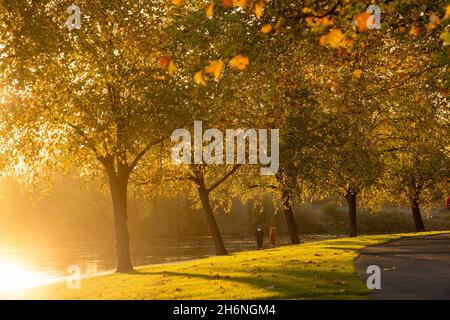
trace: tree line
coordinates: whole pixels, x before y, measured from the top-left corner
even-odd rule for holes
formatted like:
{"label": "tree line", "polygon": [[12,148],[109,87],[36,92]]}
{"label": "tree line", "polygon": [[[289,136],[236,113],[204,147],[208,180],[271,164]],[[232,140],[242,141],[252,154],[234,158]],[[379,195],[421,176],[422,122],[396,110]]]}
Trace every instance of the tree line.
{"label": "tree line", "polygon": [[[443,200],[449,189],[450,151],[447,140],[450,135],[448,26],[450,11],[443,1],[420,1],[406,4],[381,0],[382,18],[381,29],[368,28],[371,17],[364,1],[231,1],[212,1],[205,7],[202,1],[172,1],[154,0],[143,3],[129,0],[79,1],[82,14],[80,28],[68,30],[66,26],[68,1],[0,2],[0,61],[1,109],[0,163],[5,175],[22,174],[30,183],[45,184],[55,169],[78,168],[80,175],[102,175],[109,186],[113,208],[118,272],[129,271],[132,267],[129,245],[128,216],[128,194],[130,185],[150,195],[187,190],[197,199],[205,215],[217,254],[228,254],[215,217],[213,202],[225,208],[237,197],[256,204],[267,191],[280,199],[292,244],[300,243],[292,207],[293,201],[316,200],[338,194],[348,202],[349,236],[357,236],[357,202],[362,201],[372,206],[387,204],[406,204],[410,205],[417,232],[425,229],[420,210],[421,205]],[[182,127],[193,132],[193,123],[200,120],[205,128],[231,129],[238,128],[280,129],[280,165],[276,176],[261,176],[257,165],[237,165],[174,164],[171,158],[171,132]]]}

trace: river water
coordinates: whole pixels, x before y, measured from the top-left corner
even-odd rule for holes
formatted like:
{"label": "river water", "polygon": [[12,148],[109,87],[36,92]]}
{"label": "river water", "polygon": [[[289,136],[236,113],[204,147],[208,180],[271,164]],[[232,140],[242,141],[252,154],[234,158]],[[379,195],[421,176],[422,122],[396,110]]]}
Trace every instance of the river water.
{"label": "river water", "polygon": [[[88,275],[113,270],[115,265],[114,245],[108,242],[67,242],[53,244],[26,246],[0,246],[0,294],[46,284],[62,280],[68,273],[68,268],[75,266],[80,270],[82,275]],[[160,239],[143,239],[131,242],[131,251],[134,266],[165,263],[209,257],[215,254],[211,237],[196,237],[194,238]],[[247,237],[225,236],[224,241],[229,252],[256,250],[255,239]],[[301,236],[301,242],[309,242],[332,238],[336,236],[313,235]],[[288,245],[290,240],[286,237],[278,237],[278,245]]]}

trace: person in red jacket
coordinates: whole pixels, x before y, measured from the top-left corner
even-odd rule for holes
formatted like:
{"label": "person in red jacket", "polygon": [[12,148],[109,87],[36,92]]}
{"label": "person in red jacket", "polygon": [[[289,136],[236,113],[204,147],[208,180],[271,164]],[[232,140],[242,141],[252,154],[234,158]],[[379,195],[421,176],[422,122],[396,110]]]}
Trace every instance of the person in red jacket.
{"label": "person in red jacket", "polygon": [[276,246],[276,231],[275,227],[271,226],[273,227],[270,227],[269,232],[269,238],[272,245],[272,246]]}
{"label": "person in red jacket", "polygon": [[450,196],[446,199],[445,204],[445,208],[449,210],[450,210]]}

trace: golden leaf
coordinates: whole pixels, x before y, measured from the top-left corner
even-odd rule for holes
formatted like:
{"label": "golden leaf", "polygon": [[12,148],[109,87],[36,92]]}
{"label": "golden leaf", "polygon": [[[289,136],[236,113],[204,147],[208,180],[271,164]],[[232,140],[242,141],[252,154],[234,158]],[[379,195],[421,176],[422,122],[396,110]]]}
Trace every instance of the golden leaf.
{"label": "golden leaf", "polygon": [[168,66],[168,70],[169,74],[172,74],[176,72],[178,68],[177,67],[173,61],[172,59],[171,59]]}
{"label": "golden leaf", "polygon": [[263,15],[264,7],[264,0],[259,0],[254,4],[253,11],[258,18],[259,18]]}
{"label": "golden leaf", "polygon": [[436,28],[441,22],[439,18],[436,14],[432,14],[429,19],[429,23],[427,25],[427,30],[430,31]]}
{"label": "golden leaf", "polygon": [[319,18],[316,23],[318,27],[319,26],[329,26],[334,24],[334,22],[331,18],[325,17],[321,18]]}
{"label": "golden leaf", "polygon": [[184,0],[171,0],[171,2],[177,6],[181,6],[184,2]]}
{"label": "golden leaf", "polygon": [[194,78],[195,82],[200,85],[206,86],[207,84],[203,76],[203,71],[199,71],[195,73]]}
{"label": "golden leaf", "polygon": [[321,36],[319,41],[320,45],[324,46],[328,44],[328,39],[327,35],[323,35]]}
{"label": "golden leaf", "polygon": [[241,70],[245,70],[247,67],[249,63],[249,59],[245,56],[241,54],[239,54],[230,60],[229,65],[234,68]]}
{"label": "golden leaf", "polygon": [[233,3],[234,7],[239,7],[243,9],[247,6],[247,0],[233,0]]}
{"label": "golden leaf", "polygon": [[443,20],[448,19],[450,16],[450,6],[449,4],[446,8],[445,13]]}
{"label": "golden leaf", "polygon": [[314,17],[310,16],[309,17],[305,17],[307,18],[305,19],[308,26],[313,27],[317,26],[316,25],[315,20],[314,22]]}
{"label": "golden leaf", "polygon": [[320,44],[323,45],[329,45],[333,48],[339,48],[339,47],[344,36],[342,32],[338,29],[331,29],[329,33],[327,35],[323,35],[320,39]]}
{"label": "golden leaf", "polygon": [[414,36],[417,37],[419,36],[420,31],[419,27],[418,27],[415,25],[413,25],[410,30],[409,34]]}
{"label": "golden leaf", "polygon": [[204,72],[208,74],[213,74],[215,79],[217,80],[220,79],[221,74],[224,67],[224,62],[220,60],[214,60],[216,61],[211,61],[207,67],[205,67]]}
{"label": "golden leaf", "polygon": [[449,45],[450,43],[450,34],[449,30],[445,30],[445,31],[441,33],[440,38],[440,39],[445,42],[444,43],[445,45]]}
{"label": "golden leaf", "polygon": [[353,71],[353,77],[357,79],[360,79],[362,75],[363,71],[361,69],[357,69]]}
{"label": "golden leaf", "polygon": [[263,25],[261,29],[259,30],[263,33],[267,33],[271,32],[273,28],[271,24],[270,23],[268,24]]}
{"label": "golden leaf", "polygon": [[215,2],[211,2],[210,5],[209,3],[205,10],[205,15],[209,18],[211,18],[213,16],[215,7]]}

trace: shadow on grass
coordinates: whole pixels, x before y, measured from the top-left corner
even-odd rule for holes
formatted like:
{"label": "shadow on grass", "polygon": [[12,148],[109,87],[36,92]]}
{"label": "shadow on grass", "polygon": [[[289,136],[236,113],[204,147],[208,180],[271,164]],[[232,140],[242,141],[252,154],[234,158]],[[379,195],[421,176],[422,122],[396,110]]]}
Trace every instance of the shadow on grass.
{"label": "shadow on grass", "polygon": [[280,269],[262,270],[257,272],[253,272],[248,276],[240,276],[213,274],[182,272],[168,271],[156,272],[140,271],[136,273],[144,276],[153,275],[192,278],[210,281],[224,281],[248,285],[274,293],[272,295],[266,296],[262,299],[320,299],[327,296],[337,298],[347,295],[360,296],[365,296],[367,292],[359,279],[351,272],[345,272],[333,271],[286,269],[287,268]]}

